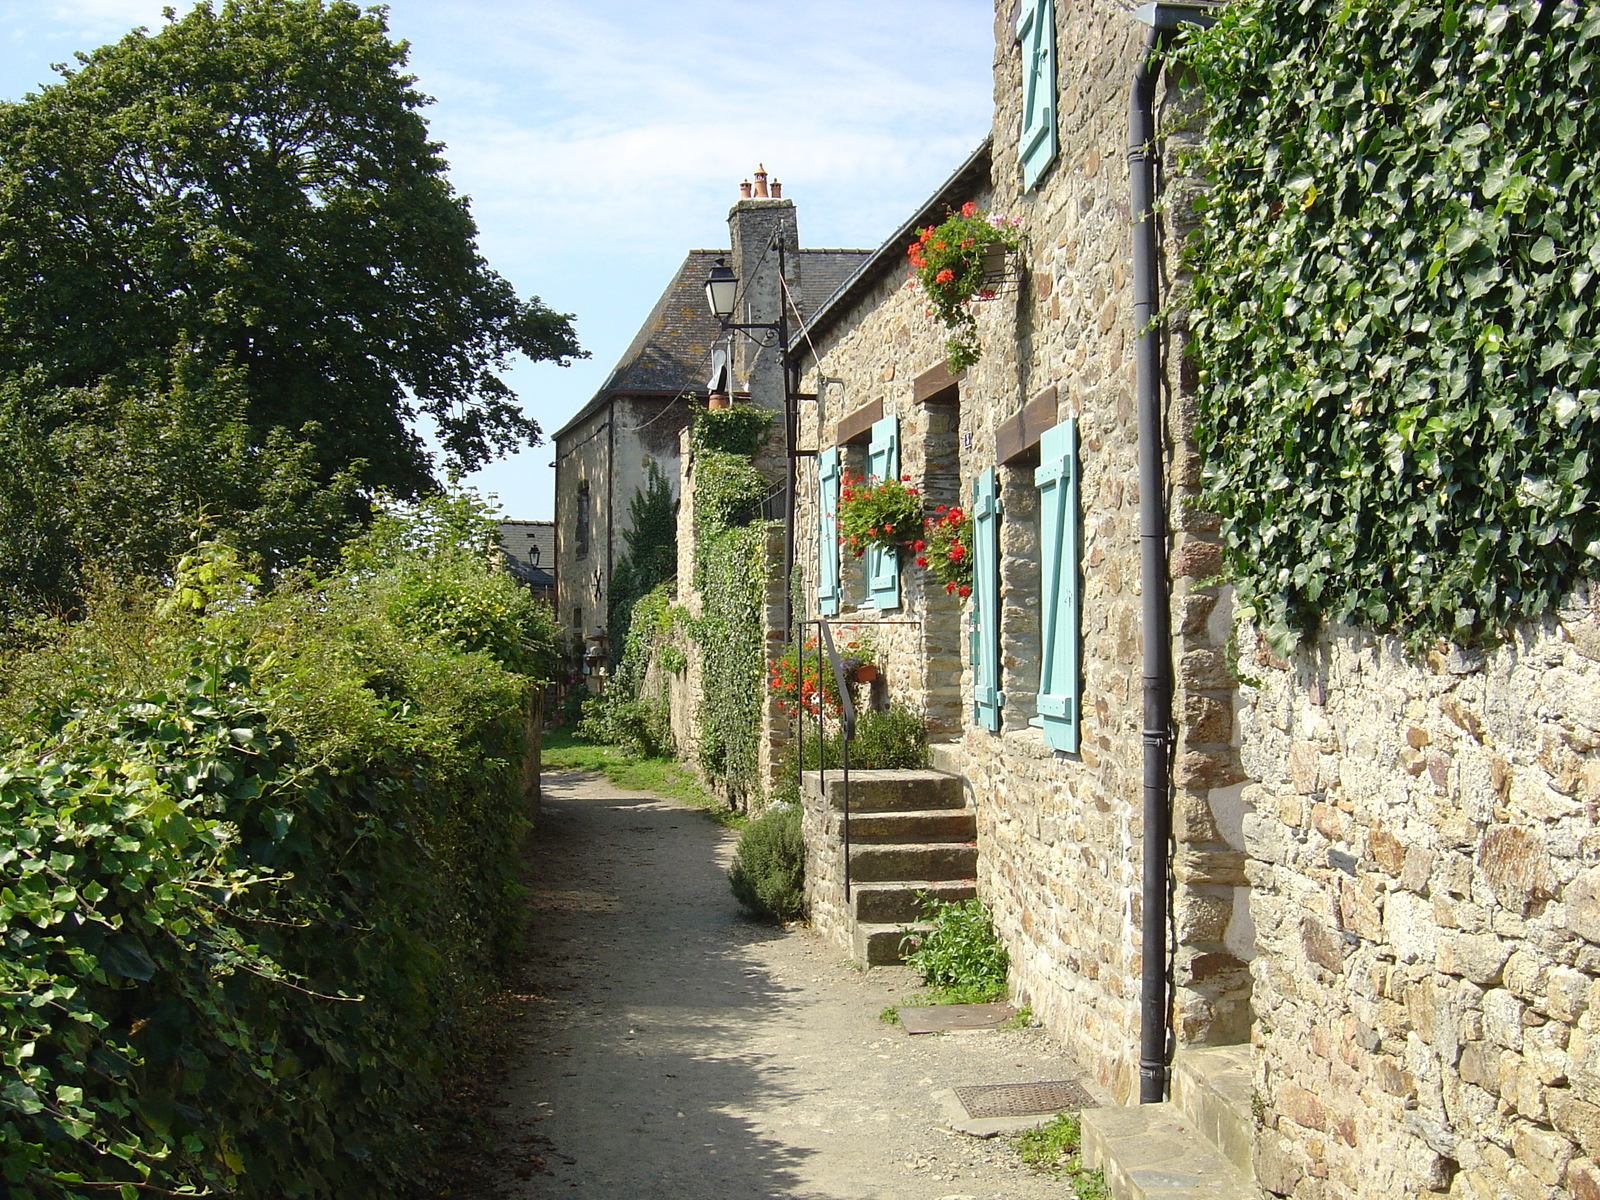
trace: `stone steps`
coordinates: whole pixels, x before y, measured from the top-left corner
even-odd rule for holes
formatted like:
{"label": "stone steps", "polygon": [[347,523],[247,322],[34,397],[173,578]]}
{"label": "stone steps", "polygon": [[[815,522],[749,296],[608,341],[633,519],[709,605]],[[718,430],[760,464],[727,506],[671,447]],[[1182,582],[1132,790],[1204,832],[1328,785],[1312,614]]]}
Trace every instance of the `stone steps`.
{"label": "stone steps", "polygon": [[861,844],[853,842],[850,848],[850,873],[853,882],[877,882],[919,880],[962,880],[975,877],[978,850],[974,842],[936,843],[893,843]]}
{"label": "stone steps", "polygon": [[[873,811],[912,811],[965,808],[966,802],[963,782],[959,777],[931,770],[872,770],[852,772],[850,782],[850,801],[852,816]],[[843,809],[844,781],[841,771],[831,770],[826,773],[826,797],[832,808]],[[818,787],[818,772],[810,771],[804,775],[807,791],[815,795]]]}
{"label": "stone steps", "polygon": [[[900,944],[906,927],[920,927],[919,891],[943,900],[962,900],[976,895],[976,814],[967,805],[963,779],[935,770],[874,771],[852,772],[850,784],[850,898],[843,915],[853,958],[869,966],[901,963]],[[825,832],[830,840],[842,838],[844,782],[841,772],[831,770],[821,777],[814,771],[804,776],[807,795],[823,802]]]}
{"label": "stone steps", "polygon": [[908,924],[870,923],[856,922],[852,928],[852,956],[856,962],[869,966],[894,965],[904,962],[900,948],[907,929],[922,930],[931,927],[924,923],[916,922]]}
{"label": "stone steps", "polygon": [[1081,1115],[1084,1162],[1104,1170],[1108,1195],[1114,1200],[1260,1200],[1261,1192],[1254,1184],[1249,1163],[1255,1125],[1250,1102],[1249,1046],[1181,1050],[1173,1067],[1173,1100],[1157,1104],[1084,1110]]}
{"label": "stone steps", "polygon": [[919,811],[888,811],[852,813],[850,825],[851,844],[892,843],[972,842],[976,837],[976,814],[967,809],[934,809]]}
{"label": "stone steps", "polygon": [[952,880],[876,881],[853,885],[853,914],[856,922],[869,924],[904,925],[919,921],[921,917],[920,893],[925,893],[942,902],[965,900],[976,896],[976,880],[969,878]]}

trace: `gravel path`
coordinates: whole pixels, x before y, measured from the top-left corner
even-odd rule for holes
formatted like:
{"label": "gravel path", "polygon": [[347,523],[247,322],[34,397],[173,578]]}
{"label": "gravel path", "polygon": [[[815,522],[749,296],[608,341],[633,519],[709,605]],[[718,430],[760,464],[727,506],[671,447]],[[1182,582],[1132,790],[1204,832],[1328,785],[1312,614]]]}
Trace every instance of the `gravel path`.
{"label": "gravel path", "polygon": [[956,1085],[1078,1077],[1078,1067],[1040,1029],[912,1037],[877,1018],[885,1005],[904,1001],[916,982],[903,968],[858,971],[804,930],[784,931],[743,918],[723,875],[736,837],[678,803],[622,792],[594,775],[547,774],[544,814],[534,845],[532,915],[522,1002],[500,1105],[491,1112],[499,1142],[492,1163],[507,1200],[749,1200],[785,1196],[801,1200],[1065,1200],[1071,1188],[1024,1168],[1004,1139],[980,1140],[946,1131],[932,1093]]}

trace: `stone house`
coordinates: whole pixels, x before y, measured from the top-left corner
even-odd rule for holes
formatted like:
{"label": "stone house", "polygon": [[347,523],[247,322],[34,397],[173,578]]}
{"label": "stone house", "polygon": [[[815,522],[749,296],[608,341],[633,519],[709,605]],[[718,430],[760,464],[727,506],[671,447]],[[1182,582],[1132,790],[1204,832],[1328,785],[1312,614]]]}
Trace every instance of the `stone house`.
{"label": "stone house", "polygon": [[[1174,154],[1191,130],[1193,102],[1151,62],[1150,49],[1205,6],[1006,0],[997,4],[993,136],[816,312],[790,343],[801,397],[798,446],[816,462],[800,473],[796,523],[807,615],[873,631],[886,693],[928,713],[937,768],[962,780],[978,829],[976,881],[1012,954],[1014,993],[1075,1051],[1113,1102],[1171,1099],[1144,1110],[1088,1117],[1089,1152],[1106,1165],[1114,1196],[1131,1195],[1135,1135],[1161,1133],[1177,1148],[1161,1170],[1211,1172],[1217,1195],[1600,1197],[1600,588],[1482,656],[1443,648],[1417,663],[1393,639],[1335,626],[1282,660],[1236,617],[1220,569],[1219,520],[1200,509],[1179,249],[1185,186]],[[906,475],[929,502],[971,506],[981,548],[970,602],[944,594],[907,562],[841,557],[833,526],[840,472]],[[982,357],[962,374],[945,369],[944,334],[906,283],[906,248],[920,230],[966,202],[1021,220],[1025,238],[993,300],[976,306]],[[855,917],[837,886],[837,843],[810,846],[815,925],[846,949]]]}
{"label": "stone house", "polygon": [[[621,648],[608,645],[606,630],[612,573],[625,550],[629,504],[657,469],[677,496],[681,471],[681,436],[713,391],[782,408],[782,385],[777,376],[778,353],[726,332],[707,307],[704,286],[714,266],[731,262],[752,299],[780,295],[767,248],[778,235],[787,247],[785,288],[799,314],[809,313],[852,272],[868,251],[799,248],[795,205],[759,170],[729,214],[732,248],[691,250],[619,361],[590,401],[554,434],[557,615],[572,641],[585,646],[585,672],[603,676]],[[745,320],[772,320],[759,311]]]}

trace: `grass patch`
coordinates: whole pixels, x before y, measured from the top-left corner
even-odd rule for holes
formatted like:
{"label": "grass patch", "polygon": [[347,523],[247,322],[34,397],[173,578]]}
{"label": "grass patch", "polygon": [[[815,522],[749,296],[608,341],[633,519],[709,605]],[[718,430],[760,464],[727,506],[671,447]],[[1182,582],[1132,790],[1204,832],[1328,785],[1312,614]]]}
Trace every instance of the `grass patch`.
{"label": "grass patch", "polygon": [[900,1025],[900,1020],[898,1012],[898,1006],[894,1005],[889,1005],[882,1009],[878,1015],[878,1019],[883,1022],[893,1025]]}
{"label": "grass patch", "polygon": [[1069,1181],[1078,1200],[1106,1200],[1108,1195],[1102,1170],[1085,1170],[1081,1157],[1081,1130],[1077,1114],[1063,1113],[1041,1126],[1021,1132],[1012,1138],[1015,1149],[1024,1162],[1035,1170]]}
{"label": "grass patch", "polygon": [[744,816],[731,810],[701,785],[691,769],[674,759],[663,757],[640,758],[629,755],[616,746],[593,743],[579,737],[570,728],[545,730],[541,744],[541,768],[545,771],[579,770],[602,773],[612,782],[625,789],[646,792],[679,802],[700,811],[724,827],[738,829],[746,822]]}
{"label": "grass patch", "polygon": [[1016,1030],[1030,1027],[1036,1023],[1031,1007],[1025,1005],[1014,1013],[1012,1017],[1002,1025],[1002,1029]]}

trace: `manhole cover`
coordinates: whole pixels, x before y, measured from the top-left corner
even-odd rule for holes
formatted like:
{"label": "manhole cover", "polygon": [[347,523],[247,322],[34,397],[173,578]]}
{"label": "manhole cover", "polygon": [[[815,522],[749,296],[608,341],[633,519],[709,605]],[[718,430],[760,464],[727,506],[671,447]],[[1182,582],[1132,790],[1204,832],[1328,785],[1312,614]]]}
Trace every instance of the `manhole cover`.
{"label": "manhole cover", "polygon": [[1097,1106],[1094,1101],[1077,1082],[1068,1080],[998,1085],[970,1085],[953,1088],[955,1095],[971,1119],[982,1119],[1022,1117]]}
{"label": "manhole cover", "polygon": [[984,1004],[898,1007],[897,1014],[906,1033],[910,1035],[952,1031],[996,1029],[1015,1016],[1015,1011],[1009,1004],[1001,1003]]}

